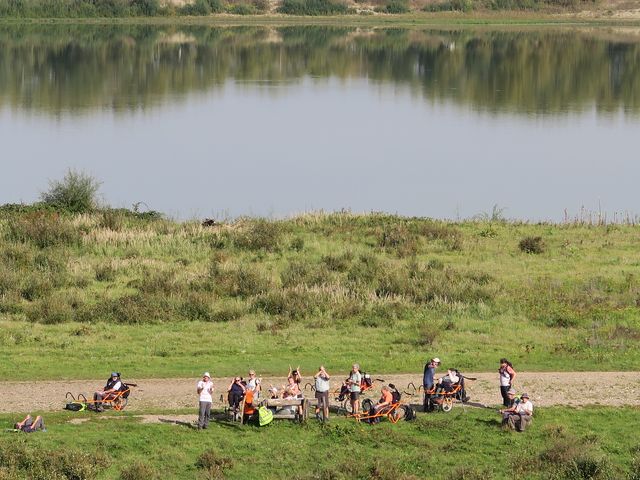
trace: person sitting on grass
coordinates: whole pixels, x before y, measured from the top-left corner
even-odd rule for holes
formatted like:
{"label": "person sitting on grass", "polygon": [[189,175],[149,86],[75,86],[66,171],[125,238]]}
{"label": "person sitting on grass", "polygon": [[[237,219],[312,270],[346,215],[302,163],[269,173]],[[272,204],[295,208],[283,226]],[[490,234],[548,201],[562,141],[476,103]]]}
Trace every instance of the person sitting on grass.
{"label": "person sitting on grass", "polygon": [[512,407],[498,411],[502,414],[502,424],[503,428],[508,428],[522,433],[532,421],[533,409],[533,405],[527,393],[523,393],[520,398],[520,401],[514,403]]}
{"label": "person sitting on grass", "polygon": [[29,414],[22,421],[14,424],[14,429],[20,431],[27,433],[32,433],[39,430],[39,431],[46,432],[46,430],[42,416],[37,416],[34,420]]}
{"label": "person sitting on grass", "polygon": [[114,398],[116,393],[121,389],[122,385],[120,377],[120,373],[116,372],[112,372],[110,378],[108,379],[104,388],[102,391],[96,391],[93,396],[94,404],[93,408],[98,412],[102,412],[104,409],[102,405],[102,400],[110,400]]}

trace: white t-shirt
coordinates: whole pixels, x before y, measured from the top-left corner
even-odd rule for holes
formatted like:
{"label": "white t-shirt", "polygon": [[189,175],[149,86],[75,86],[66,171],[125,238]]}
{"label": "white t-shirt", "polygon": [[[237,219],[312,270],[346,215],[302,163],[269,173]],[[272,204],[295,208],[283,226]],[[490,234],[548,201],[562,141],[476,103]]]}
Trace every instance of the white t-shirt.
{"label": "white t-shirt", "polygon": [[524,413],[530,415],[534,414],[533,413],[533,406],[532,402],[527,399],[526,401],[522,400],[517,404],[516,409],[516,413]]}
{"label": "white t-shirt", "polygon": [[255,393],[257,393],[259,389],[258,387],[261,385],[261,381],[259,378],[255,378],[251,379],[251,377],[247,382],[246,388],[251,390]]}
{"label": "white t-shirt", "polygon": [[197,384],[197,388],[198,390],[202,389],[200,393],[199,401],[212,403],[212,397],[211,393],[213,390],[213,384],[210,380],[206,382],[200,380]]}

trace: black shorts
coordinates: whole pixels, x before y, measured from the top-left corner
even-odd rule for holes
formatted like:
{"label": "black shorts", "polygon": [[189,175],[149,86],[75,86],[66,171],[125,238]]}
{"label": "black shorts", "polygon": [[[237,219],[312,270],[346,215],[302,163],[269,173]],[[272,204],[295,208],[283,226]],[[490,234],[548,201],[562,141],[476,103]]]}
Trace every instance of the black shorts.
{"label": "black shorts", "polygon": [[350,397],[351,401],[357,401],[359,399],[360,393],[361,392],[350,392]]}

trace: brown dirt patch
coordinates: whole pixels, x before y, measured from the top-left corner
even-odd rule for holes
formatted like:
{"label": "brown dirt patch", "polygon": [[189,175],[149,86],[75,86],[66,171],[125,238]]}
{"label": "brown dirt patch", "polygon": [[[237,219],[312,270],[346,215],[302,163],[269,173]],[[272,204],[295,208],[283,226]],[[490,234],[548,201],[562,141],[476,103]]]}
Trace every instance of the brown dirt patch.
{"label": "brown dirt patch", "polygon": [[[576,406],[595,404],[611,404],[612,394],[603,392],[615,392],[616,405],[631,405],[640,406],[640,372],[524,372],[518,374],[515,386],[518,391],[527,391],[537,406],[567,405]],[[100,380],[86,380],[60,381],[34,382],[0,382],[1,401],[0,413],[24,413],[60,410],[65,402],[65,394],[70,391],[75,395],[83,392],[89,399],[93,391],[100,387],[104,382]],[[127,411],[164,408],[168,409],[197,408],[197,395],[195,389],[198,378],[178,379],[126,379],[139,385],[131,394]],[[500,401],[497,373],[467,373],[478,380],[468,382],[467,389],[473,401],[484,405],[498,405]],[[406,386],[413,381],[417,387],[421,382],[421,373],[413,374],[375,375],[389,383],[393,383],[400,389],[412,393]],[[214,379],[214,409],[224,405],[224,394],[229,382],[228,378]],[[285,378],[263,378],[263,385],[284,385]],[[413,398],[412,403],[420,403],[419,395],[410,396],[406,395],[406,399]],[[338,375],[332,383],[335,388],[339,385]],[[313,395],[307,386],[306,395]],[[372,394],[379,395],[379,387]]]}

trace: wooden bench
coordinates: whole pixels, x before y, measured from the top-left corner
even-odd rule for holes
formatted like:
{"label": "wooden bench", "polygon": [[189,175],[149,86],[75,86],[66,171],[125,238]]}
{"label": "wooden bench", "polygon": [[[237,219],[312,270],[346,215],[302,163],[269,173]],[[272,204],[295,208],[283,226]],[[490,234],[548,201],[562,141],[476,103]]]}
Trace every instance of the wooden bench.
{"label": "wooden bench", "polygon": [[265,406],[268,408],[296,407],[296,413],[286,412],[274,412],[273,419],[288,419],[303,422],[307,420],[309,416],[309,412],[311,408],[317,406],[318,400],[314,398],[311,399],[307,398],[301,399],[262,399],[258,402],[258,406]]}

